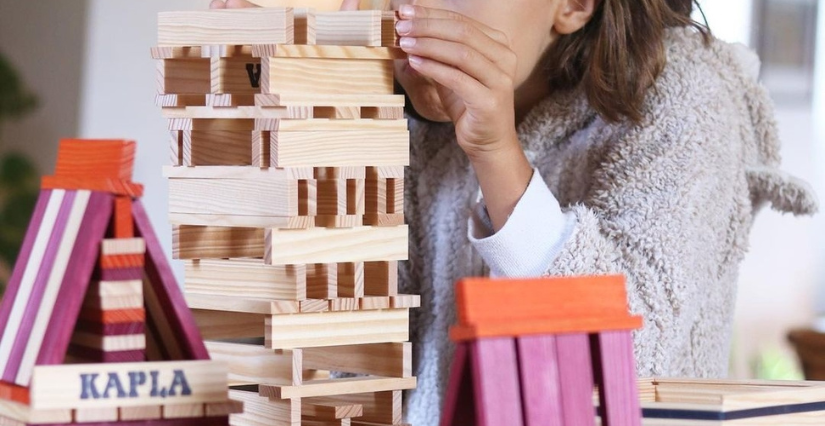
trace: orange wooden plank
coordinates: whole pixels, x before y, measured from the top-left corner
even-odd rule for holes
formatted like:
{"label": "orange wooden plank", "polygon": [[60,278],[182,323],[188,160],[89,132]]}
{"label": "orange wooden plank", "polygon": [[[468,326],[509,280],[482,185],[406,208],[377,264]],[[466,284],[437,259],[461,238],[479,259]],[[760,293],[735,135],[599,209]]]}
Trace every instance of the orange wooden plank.
{"label": "orange wooden plank", "polygon": [[465,341],[491,337],[503,337],[546,334],[579,333],[594,333],[604,331],[628,330],[642,328],[642,318],[637,316],[625,316],[619,317],[571,318],[569,319],[555,318],[547,320],[541,317],[528,320],[514,321],[505,321],[498,323],[490,322],[468,326],[462,325],[452,327],[450,331],[450,338],[454,341]]}
{"label": "orange wooden plank", "polygon": [[456,285],[459,325],[473,325],[542,319],[550,321],[555,320],[575,321],[576,319],[599,318],[628,318],[628,308],[624,276],[592,276],[586,277],[523,279],[511,279],[501,280],[482,278],[470,278],[461,281]]}
{"label": "orange wooden plank", "polygon": [[55,176],[86,178],[105,178],[131,181],[135,154],[135,142],[124,140],[99,140],[65,139],[60,141]]}
{"label": "orange wooden plank", "polygon": [[134,238],[134,222],[132,216],[132,198],[128,196],[119,196],[115,198],[114,221],[114,238],[125,239]]}
{"label": "orange wooden plank", "polygon": [[106,255],[100,256],[100,267],[104,269],[126,268],[141,267],[145,264],[145,254],[120,254],[118,255]]}
{"label": "orange wooden plank", "polygon": [[0,381],[0,399],[9,400],[28,405],[30,401],[29,394],[29,389],[15,384],[2,381]]}
{"label": "orange wooden plank", "polygon": [[117,195],[121,195],[135,197],[141,197],[143,194],[143,185],[124,180],[111,178],[100,178],[54,175],[56,176],[43,176],[41,180],[41,189],[91,190],[111,193]]}
{"label": "orange wooden plank", "polygon": [[80,319],[102,324],[113,324],[126,323],[145,322],[146,317],[144,308],[136,309],[108,310],[89,309],[87,308],[82,310],[79,316]]}

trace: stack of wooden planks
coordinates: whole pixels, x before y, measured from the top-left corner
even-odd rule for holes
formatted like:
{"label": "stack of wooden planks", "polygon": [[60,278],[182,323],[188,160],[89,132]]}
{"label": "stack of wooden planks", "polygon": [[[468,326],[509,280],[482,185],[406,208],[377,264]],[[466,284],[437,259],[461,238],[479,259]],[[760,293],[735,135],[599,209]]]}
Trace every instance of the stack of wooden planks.
{"label": "stack of wooden planks", "polygon": [[408,231],[404,218],[404,167],[409,163],[409,134],[403,113],[404,97],[393,93],[393,61],[404,56],[395,46],[394,14],[379,11],[327,12],[288,8],[161,13],[159,17],[159,46],[151,50],[158,64],[158,103],[169,124],[171,165],[163,170],[169,181],[170,219],[174,227],[174,257],[185,262],[185,298],[194,312],[212,358],[228,362],[231,397],[244,403],[245,412],[231,417],[232,425],[401,425],[401,391],[415,387],[409,339],[409,309],[420,306],[419,296],[398,294],[398,262],[407,259]]}

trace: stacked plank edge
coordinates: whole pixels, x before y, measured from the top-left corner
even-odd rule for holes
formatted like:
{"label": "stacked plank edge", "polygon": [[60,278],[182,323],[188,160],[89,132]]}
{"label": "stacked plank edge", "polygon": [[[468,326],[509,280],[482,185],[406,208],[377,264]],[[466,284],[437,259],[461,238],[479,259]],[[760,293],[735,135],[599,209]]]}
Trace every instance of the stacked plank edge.
{"label": "stacked plank edge", "polygon": [[245,10],[160,13],[158,46],[151,51],[158,64],[158,103],[169,123],[170,165],[163,170],[169,181],[170,219],[173,225],[173,257],[185,261],[185,291],[212,358],[229,364],[230,398],[244,403],[244,413],[230,415],[231,425],[402,425],[402,390],[414,388],[409,337],[409,310],[420,305],[419,296],[398,294],[397,263],[407,259],[408,231],[403,215],[404,167],[409,163],[409,135],[403,114],[404,96],[393,95],[393,60],[404,57],[395,46],[394,14],[378,11],[330,12],[285,8]]}

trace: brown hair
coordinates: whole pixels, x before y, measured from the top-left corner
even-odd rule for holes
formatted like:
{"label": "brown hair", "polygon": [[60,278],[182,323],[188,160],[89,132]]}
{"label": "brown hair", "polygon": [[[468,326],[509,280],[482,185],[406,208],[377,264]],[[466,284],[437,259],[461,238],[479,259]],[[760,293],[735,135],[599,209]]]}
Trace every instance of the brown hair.
{"label": "brown hair", "polygon": [[667,27],[695,27],[709,43],[710,35],[707,27],[692,20],[693,0],[597,0],[597,5],[592,18],[585,27],[575,33],[560,37],[548,51],[546,61],[551,90],[562,90],[573,87],[580,87],[585,93],[592,107],[608,121],[615,122],[624,117],[638,123],[642,118],[642,111],[645,95],[663,69],[666,61],[664,42]]}

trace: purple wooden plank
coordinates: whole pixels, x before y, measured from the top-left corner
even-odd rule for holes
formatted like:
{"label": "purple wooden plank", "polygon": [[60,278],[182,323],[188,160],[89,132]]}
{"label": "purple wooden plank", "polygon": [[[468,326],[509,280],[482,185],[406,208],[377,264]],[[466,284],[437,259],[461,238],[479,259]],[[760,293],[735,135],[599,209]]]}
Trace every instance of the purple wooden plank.
{"label": "purple wooden plank", "polygon": [[[229,416],[218,416],[216,417],[204,417],[176,419],[158,419],[130,421],[102,422],[86,423],[82,423],[83,426],[229,426]],[[68,424],[49,424],[49,426],[78,426],[78,423],[70,423]],[[10,424],[20,424],[12,419]],[[26,426],[41,426],[43,425],[26,424]],[[5,419],[4,417],[0,416],[0,419]]]}
{"label": "purple wooden plank", "polygon": [[585,334],[562,334],[556,336],[557,356],[559,371],[559,381],[562,389],[563,425],[595,426],[595,413],[592,400],[593,396],[594,384],[592,358],[590,349],[589,336]]}
{"label": "purple wooden plank", "polygon": [[472,366],[477,426],[498,426],[502,425],[515,426],[523,425],[517,356],[515,340],[509,337],[503,338],[483,338],[470,343],[471,347],[470,355]]}
{"label": "purple wooden plank", "polygon": [[177,337],[177,341],[186,359],[193,360],[205,360],[210,358],[197,325],[187,305],[158,239],[154,232],[148,217],[140,201],[136,200],[133,204],[133,213],[136,229],[136,236],[144,238],[146,246],[146,261],[145,270],[147,278],[166,316],[166,325],[171,328]]}
{"label": "purple wooden plank", "polygon": [[104,281],[119,281],[142,280],[144,271],[143,267],[135,267],[133,268],[118,268],[100,269],[96,270],[95,277],[97,280]]}
{"label": "purple wooden plank", "polygon": [[535,335],[518,337],[518,350],[525,425],[530,426],[563,426],[561,391],[557,356],[556,337],[552,335]]}
{"label": "purple wooden plank", "polygon": [[638,391],[631,331],[600,332],[592,337],[595,376],[599,389],[599,395],[603,426],[640,426],[642,417]]}
{"label": "purple wooden plank", "polygon": [[76,324],[75,330],[108,336],[124,335],[141,334],[145,333],[145,324],[142,322],[116,323],[106,324],[83,319],[79,319]]}
{"label": "purple wooden plank", "polygon": [[457,425],[468,426],[476,426],[475,411],[475,405],[473,399],[473,382],[471,364],[469,361],[469,352],[468,343],[458,343],[455,351],[451,368],[444,408],[440,422],[440,426],[453,426]]}
{"label": "purple wooden plank", "polygon": [[39,195],[22,245],[6,288],[4,296],[0,305],[0,330],[6,330],[10,314],[15,303],[19,287],[25,268],[28,263],[36,237],[40,228],[45,211],[52,192],[51,190],[42,190]]}
{"label": "purple wooden plank", "polygon": [[70,344],[68,351],[70,355],[92,362],[110,363],[127,362],[142,362],[146,361],[145,350],[113,351],[104,351],[99,349],[86,347],[74,344]]}
{"label": "purple wooden plank", "polygon": [[32,291],[20,322],[7,365],[2,377],[3,381],[15,382],[31,333],[37,315],[44,295],[57,253],[61,245],[66,229],[66,225],[75,200],[76,192],[68,190],[63,198],[55,220],[49,240],[33,284]]}
{"label": "purple wooden plank", "polygon": [[98,259],[100,244],[105,235],[112,213],[114,196],[108,193],[92,192],[69,260],[57,299],[35,365],[49,365],[62,364],[66,354],[75,323],[78,317],[83,299],[88,288],[89,282]]}

